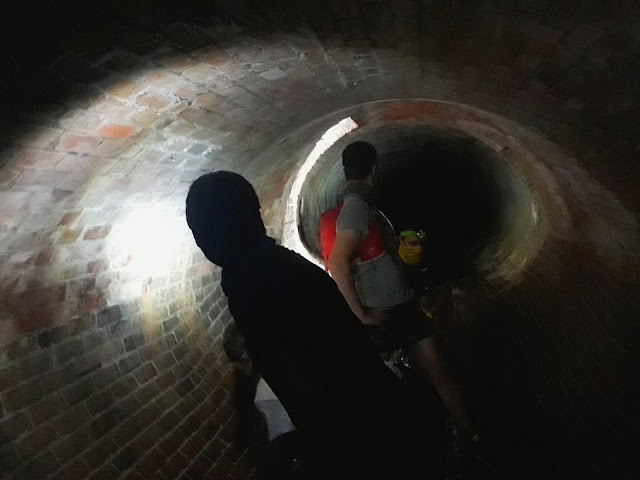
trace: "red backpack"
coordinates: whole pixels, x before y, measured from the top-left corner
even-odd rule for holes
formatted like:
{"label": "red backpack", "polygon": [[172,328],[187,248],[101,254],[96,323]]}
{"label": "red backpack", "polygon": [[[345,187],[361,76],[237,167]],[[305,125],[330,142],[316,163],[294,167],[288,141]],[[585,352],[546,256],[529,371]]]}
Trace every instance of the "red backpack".
{"label": "red backpack", "polygon": [[[329,257],[334,247],[336,236],[338,218],[342,208],[343,204],[339,203],[337,206],[320,214],[320,237],[322,254],[325,264],[325,270],[328,271],[328,265]],[[378,257],[384,253],[385,249],[383,233],[380,224],[375,218],[371,218],[368,227],[369,232],[365,236],[360,244],[359,253],[359,259],[362,261],[367,261]]]}

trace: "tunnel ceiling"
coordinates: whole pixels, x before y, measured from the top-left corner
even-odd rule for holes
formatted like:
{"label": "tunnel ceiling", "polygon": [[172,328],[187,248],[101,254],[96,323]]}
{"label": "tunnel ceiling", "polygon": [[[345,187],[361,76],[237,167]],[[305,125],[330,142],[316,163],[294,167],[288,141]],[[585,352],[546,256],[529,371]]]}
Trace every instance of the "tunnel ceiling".
{"label": "tunnel ceiling", "polygon": [[[232,450],[230,392],[232,369],[223,352],[222,331],[231,319],[219,286],[219,270],[207,262],[192,242],[184,218],[184,199],[190,182],[206,171],[228,169],[244,173],[257,187],[269,233],[287,244],[297,235],[298,198],[290,197],[297,174],[323,133],[348,116],[360,126],[323,153],[302,194],[338,191],[339,149],[353,138],[379,140],[389,163],[406,149],[392,138],[421,147],[425,138],[451,146],[470,141],[488,155],[480,162],[498,190],[498,230],[475,259],[484,274],[455,281],[453,294],[460,322],[450,328],[459,336],[447,348],[468,355],[456,365],[476,396],[476,407],[497,439],[508,436],[508,423],[551,439],[539,471],[578,468],[625,477],[634,456],[628,434],[638,427],[633,417],[638,391],[639,233],[640,15],[638,2],[460,1],[305,1],[85,2],[66,0],[48,5],[11,1],[2,18],[5,43],[1,84],[3,113],[0,123],[0,355],[2,472],[22,478],[152,475],[157,469],[171,479],[180,475],[247,478],[252,467],[245,453]],[[178,424],[185,436],[172,451],[168,446]],[[545,228],[529,228],[535,216]],[[536,251],[520,252],[521,246],[534,244]],[[520,451],[544,448],[535,442]]]}

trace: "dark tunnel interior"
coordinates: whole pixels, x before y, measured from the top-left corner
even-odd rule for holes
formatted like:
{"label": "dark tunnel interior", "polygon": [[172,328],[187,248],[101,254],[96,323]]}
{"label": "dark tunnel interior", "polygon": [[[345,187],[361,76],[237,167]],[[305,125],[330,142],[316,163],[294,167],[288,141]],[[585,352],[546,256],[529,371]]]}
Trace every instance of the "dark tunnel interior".
{"label": "dark tunnel interior", "polygon": [[488,155],[471,140],[457,142],[435,141],[423,144],[417,151],[405,150],[386,152],[379,159],[379,173],[376,183],[379,206],[394,226],[396,234],[405,229],[423,230],[426,234],[424,245],[425,261],[430,271],[431,282],[436,284],[456,279],[475,272],[477,256],[494,238],[499,231],[504,213],[502,202],[508,201],[489,168],[490,160],[482,157]]}

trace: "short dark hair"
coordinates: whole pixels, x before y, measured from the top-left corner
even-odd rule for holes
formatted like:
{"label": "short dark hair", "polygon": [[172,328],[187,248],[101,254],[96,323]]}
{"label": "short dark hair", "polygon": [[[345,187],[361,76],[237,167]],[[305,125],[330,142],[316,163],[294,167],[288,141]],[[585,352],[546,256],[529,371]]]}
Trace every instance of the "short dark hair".
{"label": "short dark hair", "polygon": [[344,169],[345,176],[347,181],[354,180],[361,180],[367,177],[371,172],[376,164],[377,158],[377,153],[375,147],[370,143],[363,141],[358,141],[350,144],[342,151],[342,162]]}

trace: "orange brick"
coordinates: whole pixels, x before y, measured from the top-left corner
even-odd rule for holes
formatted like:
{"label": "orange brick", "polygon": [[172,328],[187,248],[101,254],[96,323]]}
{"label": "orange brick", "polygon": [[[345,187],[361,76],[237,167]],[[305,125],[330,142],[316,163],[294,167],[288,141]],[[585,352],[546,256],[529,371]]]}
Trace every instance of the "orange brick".
{"label": "orange brick", "polygon": [[133,129],[129,126],[116,124],[110,124],[101,128],[98,132],[101,136],[112,139],[118,139],[125,138],[129,136],[133,133]]}
{"label": "orange brick", "polygon": [[141,106],[145,106],[154,110],[159,110],[167,106],[171,103],[171,99],[168,97],[152,93],[148,93],[138,97],[136,100],[136,103]]}
{"label": "orange brick", "polygon": [[201,91],[190,87],[181,87],[176,90],[175,94],[178,98],[189,101],[193,101]]}
{"label": "orange brick", "polygon": [[94,149],[100,142],[97,138],[82,135],[68,134],[62,136],[58,149],[61,149],[65,151],[71,151],[81,153],[88,153]]}
{"label": "orange brick", "polygon": [[17,153],[16,160],[23,166],[27,166],[38,169],[44,169],[53,167],[65,154],[61,152],[53,152],[31,149],[23,149]]}
{"label": "orange brick", "polygon": [[35,265],[39,266],[50,265],[52,262],[56,251],[52,248],[48,248],[39,252],[36,258]]}
{"label": "orange brick", "polygon": [[58,225],[61,226],[66,226],[71,224],[78,218],[81,213],[81,212],[77,211],[79,212],[71,212],[64,215],[60,221]]}
{"label": "orange brick", "polygon": [[98,226],[100,227],[95,227],[88,230],[85,234],[83,238],[85,240],[93,240],[102,239],[106,237],[110,232],[112,226]]}
{"label": "orange brick", "polygon": [[121,99],[126,99],[134,95],[140,91],[141,87],[137,85],[132,83],[127,82],[125,83],[119,83],[107,89],[107,93]]}
{"label": "orange brick", "polygon": [[187,56],[183,54],[175,54],[160,60],[159,63],[173,70],[173,71],[180,72],[193,65],[198,62],[192,58]]}

